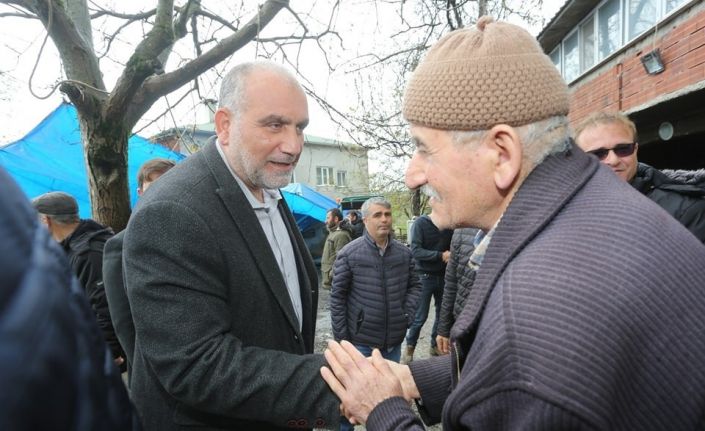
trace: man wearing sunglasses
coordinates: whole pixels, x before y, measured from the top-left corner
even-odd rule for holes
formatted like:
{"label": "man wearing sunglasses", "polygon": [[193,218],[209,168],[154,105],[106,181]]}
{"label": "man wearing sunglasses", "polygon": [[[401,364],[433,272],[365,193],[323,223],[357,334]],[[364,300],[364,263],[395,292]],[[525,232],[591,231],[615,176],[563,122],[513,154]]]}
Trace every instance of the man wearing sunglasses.
{"label": "man wearing sunglasses", "polygon": [[596,156],[600,161],[608,166],[620,177],[659,205],[691,231],[701,242],[705,242],[705,191],[697,186],[683,183],[646,164],[638,162],[637,157],[638,148],[636,128],[633,122],[625,115],[617,112],[596,112],[587,117],[576,129],[576,141],[579,147],[588,153]]}

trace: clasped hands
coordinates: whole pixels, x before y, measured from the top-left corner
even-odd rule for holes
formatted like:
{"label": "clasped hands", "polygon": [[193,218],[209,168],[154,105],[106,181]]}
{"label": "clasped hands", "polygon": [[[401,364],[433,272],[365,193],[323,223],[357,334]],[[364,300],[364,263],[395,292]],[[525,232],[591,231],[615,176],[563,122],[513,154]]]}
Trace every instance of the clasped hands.
{"label": "clasped hands", "polygon": [[350,343],[344,340],[340,343],[329,341],[328,346],[324,354],[329,366],[321,368],[321,374],[323,378],[341,401],[341,414],[347,418],[353,424],[365,424],[370,413],[381,402],[391,397],[400,396],[409,401],[419,398],[419,394],[408,366],[384,359],[378,349],[374,350],[370,359],[364,356]]}

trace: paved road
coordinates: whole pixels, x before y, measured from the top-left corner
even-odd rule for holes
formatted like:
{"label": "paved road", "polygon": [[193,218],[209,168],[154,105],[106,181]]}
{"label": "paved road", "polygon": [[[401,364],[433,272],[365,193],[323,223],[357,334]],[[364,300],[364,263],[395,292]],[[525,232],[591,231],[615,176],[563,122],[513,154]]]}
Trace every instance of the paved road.
{"label": "paved road", "polygon": [[[330,315],[328,307],[329,301],[329,290],[320,289],[317,319],[315,349],[316,352],[323,352],[326,346],[327,341],[333,338],[331,327]],[[426,358],[429,356],[430,334],[433,321],[432,312],[421,332],[420,337],[417,343],[418,350],[414,356],[418,359]],[[442,430],[441,424],[426,428],[432,431],[438,431]],[[364,430],[364,427],[358,426],[355,430]],[[433,310],[433,303],[430,308]]]}

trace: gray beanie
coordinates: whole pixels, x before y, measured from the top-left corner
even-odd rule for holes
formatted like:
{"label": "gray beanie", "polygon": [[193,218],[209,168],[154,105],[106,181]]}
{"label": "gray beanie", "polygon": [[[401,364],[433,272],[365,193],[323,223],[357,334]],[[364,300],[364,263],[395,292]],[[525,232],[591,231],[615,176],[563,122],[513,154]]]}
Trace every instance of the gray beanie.
{"label": "gray beanie", "polygon": [[430,50],[414,72],[406,89],[402,114],[411,123],[442,130],[486,130],[498,124],[506,124],[517,127],[559,115],[567,115],[569,108],[569,96],[567,87],[556,67],[544,53],[534,37],[516,25],[495,21],[487,15],[478,20],[477,27],[454,31],[440,39]]}
{"label": "gray beanie", "polygon": [[32,200],[32,204],[38,213],[51,216],[74,215],[78,215],[78,207],[76,199],[67,193],[56,191],[58,192],[48,192],[37,197]]}

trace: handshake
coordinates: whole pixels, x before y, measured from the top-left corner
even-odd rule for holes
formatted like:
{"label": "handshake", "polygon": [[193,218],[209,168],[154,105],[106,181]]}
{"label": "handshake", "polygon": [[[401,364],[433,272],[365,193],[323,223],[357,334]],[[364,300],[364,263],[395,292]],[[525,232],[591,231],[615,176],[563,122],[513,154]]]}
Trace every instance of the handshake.
{"label": "handshake", "polygon": [[321,368],[321,374],[323,378],[341,401],[341,414],[347,418],[353,424],[364,424],[372,410],[379,404],[385,400],[394,397],[402,397],[409,402],[420,397],[419,393],[408,366],[384,359],[379,350],[375,349],[370,358],[366,358],[350,343],[346,341],[341,342],[329,341],[328,346],[324,354],[329,366]]}

